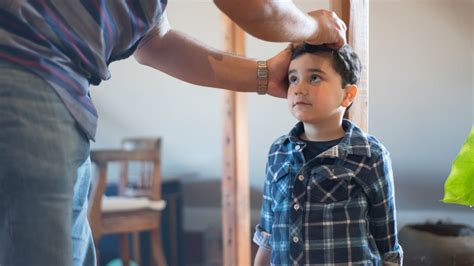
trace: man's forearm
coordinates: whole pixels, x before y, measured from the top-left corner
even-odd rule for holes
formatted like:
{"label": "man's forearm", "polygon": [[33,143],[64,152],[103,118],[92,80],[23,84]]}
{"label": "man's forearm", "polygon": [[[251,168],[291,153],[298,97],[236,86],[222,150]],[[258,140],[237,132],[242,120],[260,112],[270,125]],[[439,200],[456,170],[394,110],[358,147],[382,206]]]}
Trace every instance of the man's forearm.
{"label": "man's forearm", "polygon": [[214,0],[215,4],[228,16],[247,32],[252,35],[262,40],[278,42],[303,42],[313,37],[317,27],[316,21],[296,7],[291,0]]}
{"label": "man's forearm", "polygon": [[233,55],[220,52],[193,39],[189,36],[174,30],[171,30],[163,36],[155,36],[139,47],[135,53],[135,57],[139,63],[150,66],[181,80],[198,85],[247,92],[256,91],[257,86],[256,71],[256,61]]}

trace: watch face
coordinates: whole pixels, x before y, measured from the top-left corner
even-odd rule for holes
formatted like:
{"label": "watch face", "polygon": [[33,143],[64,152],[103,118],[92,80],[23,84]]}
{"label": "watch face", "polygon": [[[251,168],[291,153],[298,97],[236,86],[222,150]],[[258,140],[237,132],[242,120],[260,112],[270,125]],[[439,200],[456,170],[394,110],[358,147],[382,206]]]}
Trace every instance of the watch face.
{"label": "watch face", "polygon": [[259,61],[257,65],[257,76],[260,78],[266,78],[268,75],[268,69],[266,63],[266,62]]}

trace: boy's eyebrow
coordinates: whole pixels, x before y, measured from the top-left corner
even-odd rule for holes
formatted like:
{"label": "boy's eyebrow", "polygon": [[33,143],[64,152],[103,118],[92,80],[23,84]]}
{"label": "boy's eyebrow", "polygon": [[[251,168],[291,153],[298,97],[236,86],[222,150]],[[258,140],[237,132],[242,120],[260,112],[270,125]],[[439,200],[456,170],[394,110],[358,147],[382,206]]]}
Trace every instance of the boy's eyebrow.
{"label": "boy's eyebrow", "polygon": [[[318,68],[311,68],[307,69],[307,72],[315,72],[323,74],[327,74],[325,72]],[[298,71],[294,69],[290,69],[288,72],[288,74],[292,74],[297,72]]]}
{"label": "boy's eyebrow", "polygon": [[315,72],[323,74],[327,74],[325,72],[318,68],[311,68],[307,69],[307,72]]}

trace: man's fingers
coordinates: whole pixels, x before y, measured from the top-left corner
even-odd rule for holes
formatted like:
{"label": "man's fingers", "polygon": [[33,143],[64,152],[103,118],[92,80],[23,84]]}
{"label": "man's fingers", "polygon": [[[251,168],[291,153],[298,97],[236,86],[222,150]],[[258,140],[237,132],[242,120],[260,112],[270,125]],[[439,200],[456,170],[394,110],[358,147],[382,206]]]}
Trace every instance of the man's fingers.
{"label": "man's fingers", "polygon": [[339,18],[335,12],[327,10],[318,10],[307,13],[311,16],[317,21],[318,27],[318,32],[311,38],[304,42],[315,45],[322,44],[327,44],[335,48],[340,48],[346,44],[346,36],[347,26],[344,21]]}
{"label": "man's fingers", "polygon": [[339,19],[339,25],[343,25],[340,27],[345,31],[347,31],[347,25],[344,23],[345,22]]}

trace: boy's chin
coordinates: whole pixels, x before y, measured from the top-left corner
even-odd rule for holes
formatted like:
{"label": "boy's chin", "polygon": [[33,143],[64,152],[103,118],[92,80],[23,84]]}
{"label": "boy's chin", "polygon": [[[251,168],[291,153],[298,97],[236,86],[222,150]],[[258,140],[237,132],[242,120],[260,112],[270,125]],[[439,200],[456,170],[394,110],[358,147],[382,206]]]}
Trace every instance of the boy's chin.
{"label": "boy's chin", "polygon": [[297,120],[307,124],[318,124],[322,122],[326,123],[332,121],[336,122],[337,121],[342,120],[343,114],[342,112],[340,113],[325,114],[319,113],[320,114],[308,113],[299,113],[293,112],[292,114]]}
{"label": "boy's chin", "polygon": [[306,112],[292,112],[292,116],[297,120],[303,122],[308,123],[318,118],[316,117],[318,116],[313,115],[315,114],[310,114]]}

